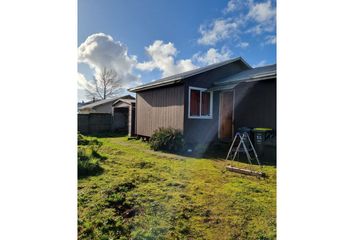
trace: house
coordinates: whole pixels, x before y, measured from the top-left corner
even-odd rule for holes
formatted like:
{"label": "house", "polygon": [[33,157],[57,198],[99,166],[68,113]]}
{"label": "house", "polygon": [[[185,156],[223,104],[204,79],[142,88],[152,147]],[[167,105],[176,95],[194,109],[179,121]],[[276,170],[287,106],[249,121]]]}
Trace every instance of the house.
{"label": "house", "polygon": [[242,127],[259,128],[269,128],[276,129],[276,65],[252,68],[242,57],[233,59],[171,76],[129,89],[132,92],[136,92],[136,135],[150,137],[158,127],[171,127],[179,129],[183,132],[186,143],[191,145],[206,144],[218,140],[227,141],[231,140],[238,128]]}
{"label": "house", "polygon": [[77,103],[77,110],[79,113],[80,108],[84,106],[92,103],[96,101],[95,100],[94,98],[93,100],[85,102],[82,100],[82,101]]}
{"label": "house", "polygon": [[118,100],[121,99],[136,99],[130,95],[124,95],[126,96],[122,96],[106,99],[102,100],[98,100],[93,102],[89,104],[86,104],[80,107],[79,109],[79,113],[108,113],[112,114],[112,104]]}

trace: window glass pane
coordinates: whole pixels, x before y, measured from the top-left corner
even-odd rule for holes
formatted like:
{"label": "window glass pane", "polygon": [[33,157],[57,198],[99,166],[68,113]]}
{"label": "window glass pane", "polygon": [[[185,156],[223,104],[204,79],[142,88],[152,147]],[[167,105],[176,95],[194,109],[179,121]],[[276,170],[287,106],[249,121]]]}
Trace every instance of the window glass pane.
{"label": "window glass pane", "polygon": [[200,111],[202,111],[201,115],[205,116],[209,116],[210,114],[210,92],[202,92],[202,107],[201,105],[202,110]]}
{"label": "window glass pane", "polygon": [[190,116],[200,116],[200,91],[198,90],[193,90],[192,88],[190,96]]}

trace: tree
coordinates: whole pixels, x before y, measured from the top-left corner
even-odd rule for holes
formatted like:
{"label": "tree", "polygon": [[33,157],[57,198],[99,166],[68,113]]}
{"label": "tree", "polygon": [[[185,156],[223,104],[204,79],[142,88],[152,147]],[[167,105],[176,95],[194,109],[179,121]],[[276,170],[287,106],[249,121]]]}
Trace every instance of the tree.
{"label": "tree", "polygon": [[117,77],[117,72],[112,69],[107,69],[105,66],[104,68],[97,76],[93,76],[94,83],[94,87],[86,89],[87,96],[90,97],[97,99],[105,99],[108,97],[117,95],[120,92],[121,84],[118,78]]}

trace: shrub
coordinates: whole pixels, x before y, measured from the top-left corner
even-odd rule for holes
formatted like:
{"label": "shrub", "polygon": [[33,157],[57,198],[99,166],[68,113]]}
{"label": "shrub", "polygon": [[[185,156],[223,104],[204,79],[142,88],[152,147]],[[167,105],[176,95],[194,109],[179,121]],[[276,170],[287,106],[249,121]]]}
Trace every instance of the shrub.
{"label": "shrub", "polygon": [[150,139],[149,144],[150,142],[150,146],[154,151],[159,150],[171,152],[180,152],[183,150],[184,144],[183,135],[181,131],[180,130],[169,127],[170,128],[160,128],[154,132]]}

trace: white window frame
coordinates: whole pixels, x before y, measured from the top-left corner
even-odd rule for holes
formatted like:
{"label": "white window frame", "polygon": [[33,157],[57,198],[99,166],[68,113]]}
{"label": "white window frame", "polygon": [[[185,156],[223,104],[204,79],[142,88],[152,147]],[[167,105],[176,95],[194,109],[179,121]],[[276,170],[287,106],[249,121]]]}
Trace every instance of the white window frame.
{"label": "white window frame", "polygon": [[213,93],[211,90],[210,95],[210,105],[209,103],[210,109],[209,108],[210,115],[208,116],[201,116],[203,115],[197,116],[191,116],[190,113],[190,107],[191,101],[190,103],[191,94],[191,90],[199,90],[200,92],[200,104],[199,108],[200,112],[201,115],[202,103],[202,92],[204,92],[208,89],[204,88],[194,87],[190,86],[188,92],[188,118],[191,119],[212,119],[213,113]]}

